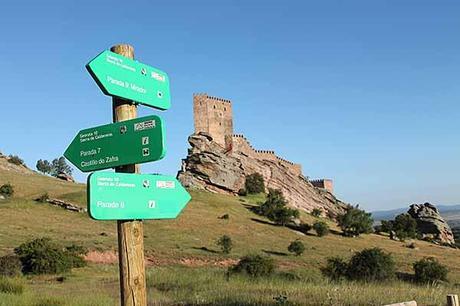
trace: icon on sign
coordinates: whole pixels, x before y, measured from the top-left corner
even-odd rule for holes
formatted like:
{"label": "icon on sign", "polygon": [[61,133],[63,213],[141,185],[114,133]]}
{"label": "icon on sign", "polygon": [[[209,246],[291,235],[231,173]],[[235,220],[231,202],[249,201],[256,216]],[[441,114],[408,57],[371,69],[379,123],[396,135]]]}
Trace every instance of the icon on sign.
{"label": "icon on sign", "polygon": [[148,145],[149,143],[149,138],[147,135],[146,137],[142,137],[142,145]]}
{"label": "icon on sign", "polygon": [[124,125],[120,127],[120,132],[121,134],[125,134],[127,131],[127,126]]}
{"label": "icon on sign", "polygon": [[157,94],[158,98],[162,98],[163,96],[162,92],[161,91],[157,91]]}
{"label": "icon on sign", "polygon": [[147,72],[145,68],[142,68],[141,71],[142,76],[143,75],[147,75]]}
{"label": "icon on sign", "polygon": [[149,148],[143,148],[142,151],[143,156],[146,157],[144,156],[149,156],[150,154]]}
{"label": "icon on sign", "polygon": [[153,200],[150,200],[148,204],[149,206],[149,208],[155,208],[156,204],[157,203]]}
{"label": "icon on sign", "polygon": [[148,188],[150,187],[150,181],[148,180],[144,180],[143,183],[143,187]]}

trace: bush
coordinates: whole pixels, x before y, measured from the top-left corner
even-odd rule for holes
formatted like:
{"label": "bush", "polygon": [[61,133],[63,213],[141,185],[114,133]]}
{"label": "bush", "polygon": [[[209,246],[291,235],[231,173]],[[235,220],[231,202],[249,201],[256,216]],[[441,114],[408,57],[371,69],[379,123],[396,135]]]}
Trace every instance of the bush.
{"label": "bush", "polygon": [[317,208],[316,208],[312,210],[311,215],[315,217],[320,217],[322,214],[322,210]]}
{"label": "bush", "polygon": [[252,194],[261,193],[265,191],[264,180],[262,175],[258,173],[252,173],[254,174],[247,175],[245,181],[245,189],[248,194]]}
{"label": "bush", "polygon": [[226,220],[228,220],[230,218],[229,214],[225,214],[221,216],[220,215],[219,219]]}
{"label": "bush", "polygon": [[312,229],[312,226],[310,224],[306,223],[300,223],[299,227],[298,225],[298,230],[303,233],[306,234]]}
{"label": "bush", "polygon": [[346,213],[342,215],[337,218],[338,224],[341,228],[345,236],[358,236],[363,233],[368,233],[372,232],[372,228],[373,220],[370,213],[366,213],[365,211],[361,210],[356,207],[349,207],[346,212]]}
{"label": "bush", "polygon": [[18,156],[16,155],[9,155],[9,157],[8,162],[9,162],[16,165],[24,165],[24,161]]}
{"label": "bush", "polygon": [[296,241],[292,241],[288,247],[288,251],[295,254],[296,256],[300,256],[305,251],[305,247],[303,243],[299,240],[294,240]]}
{"label": "bush", "polygon": [[269,192],[267,196],[267,200],[261,205],[256,209],[256,212],[261,215],[266,217],[270,220],[274,222],[279,225],[285,225],[289,223],[294,218],[298,218],[299,214],[298,210],[286,207],[287,203],[281,191],[273,189],[269,189]]}
{"label": "bush", "polygon": [[355,253],[348,264],[347,277],[352,280],[369,281],[381,281],[390,279],[395,276],[395,264],[390,254],[384,253],[380,248],[372,248],[370,249],[364,249],[363,251]]}
{"label": "bush", "polygon": [[415,281],[422,283],[435,283],[441,281],[447,281],[447,277],[448,271],[447,267],[441,264],[434,258],[425,258],[418,261],[413,264],[413,268],[415,273]]}
{"label": "bush", "polygon": [[14,294],[18,295],[22,294],[24,289],[22,283],[16,280],[2,277],[0,277],[0,293]]}
{"label": "bush", "polygon": [[12,197],[14,193],[14,189],[12,185],[9,183],[8,183],[1,186],[0,187],[0,195],[1,195],[7,198],[10,197]]}
{"label": "bush", "polygon": [[8,255],[0,257],[0,276],[17,276],[21,274],[22,265],[20,260],[18,256],[12,255]]}
{"label": "bush", "polygon": [[241,196],[247,196],[248,193],[247,193],[246,189],[242,188],[240,190],[239,188],[238,195]]}
{"label": "bush", "polygon": [[49,200],[49,196],[48,193],[45,193],[43,194],[36,199],[36,201],[41,203],[45,203]]}
{"label": "bush", "polygon": [[313,228],[319,237],[321,237],[327,235],[329,232],[329,226],[324,222],[320,221],[313,223]]}
{"label": "bush", "polygon": [[347,277],[348,263],[343,259],[339,257],[336,257],[332,258],[328,258],[326,267],[325,267],[321,269],[323,274],[331,279],[331,280],[336,281],[343,279]]}
{"label": "bush", "polygon": [[83,248],[75,246],[71,246],[67,248],[62,248],[53,243],[49,238],[40,238],[22,244],[14,250],[19,257],[22,263],[22,271],[27,274],[53,274],[66,272],[70,271],[72,267],[81,267],[85,265],[85,260],[81,257]]}
{"label": "bush", "polygon": [[233,245],[232,239],[228,236],[226,235],[224,235],[220,237],[216,243],[217,245],[221,247],[221,249],[224,254],[228,254],[231,252]]}
{"label": "bush", "polygon": [[275,269],[275,265],[273,259],[265,256],[257,255],[248,255],[241,258],[239,262],[230,269],[231,272],[246,273],[252,277],[258,277],[267,276],[273,273]]}

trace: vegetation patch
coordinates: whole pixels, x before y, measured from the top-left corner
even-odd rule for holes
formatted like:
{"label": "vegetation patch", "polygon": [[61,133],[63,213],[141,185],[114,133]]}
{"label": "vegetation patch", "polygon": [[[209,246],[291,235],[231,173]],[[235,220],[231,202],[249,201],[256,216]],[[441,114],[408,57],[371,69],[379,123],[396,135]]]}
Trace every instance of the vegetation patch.
{"label": "vegetation patch", "polygon": [[431,284],[439,282],[447,282],[447,277],[448,271],[447,267],[438,262],[435,258],[429,257],[418,261],[413,264],[413,268],[415,273],[414,280],[420,283],[427,283]]}
{"label": "vegetation patch", "polygon": [[8,277],[17,276],[21,274],[22,266],[22,264],[18,256],[14,255],[8,255],[0,257],[0,276],[6,276]]}
{"label": "vegetation patch", "polygon": [[237,273],[244,273],[252,277],[263,277],[271,275],[275,270],[275,264],[273,259],[269,257],[260,255],[246,255],[240,259],[240,260],[237,264],[230,268],[230,272]]}
{"label": "vegetation patch", "polygon": [[247,175],[245,179],[245,189],[244,189],[247,194],[254,194],[261,193],[265,192],[264,179],[262,175],[258,173],[252,173],[254,174]]}
{"label": "vegetation patch", "polygon": [[266,201],[262,204],[253,210],[258,214],[266,217],[270,220],[274,222],[278,225],[286,225],[294,219],[299,217],[299,211],[295,209],[288,208],[287,205],[288,203],[284,197],[281,191],[276,189],[269,189]]}
{"label": "vegetation patch", "polygon": [[0,186],[0,195],[4,196],[6,198],[12,197],[14,193],[14,189],[12,185],[9,183],[7,183]]}
{"label": "vegetation patch", "polygon": [[339,225],[345,236],[358,236],[364,233],[372,233],[372,228],[373,220],[370,213],[367,213],[363,210],[358,209],[360,208],[350,206],[347,210],[345,214],[338,216],[337,220]]}
{"label": "vegetation patch", "polygon": [[24,287],[22,283],[17,279],[2,277],[0,277],[0,293],[4,293],[11,294],[19,295],[23,293]]}

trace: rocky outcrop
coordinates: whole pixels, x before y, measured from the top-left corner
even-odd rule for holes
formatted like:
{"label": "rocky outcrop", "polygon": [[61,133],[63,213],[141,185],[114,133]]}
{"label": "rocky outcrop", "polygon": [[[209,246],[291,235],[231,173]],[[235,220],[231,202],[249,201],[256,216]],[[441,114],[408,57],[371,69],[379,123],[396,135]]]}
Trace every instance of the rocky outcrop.
{"label": "rocky outcrop", "polygon": [[418,232],[422,235],[423,239],[428,239],[437,242],[445,244],[454,244],[455,242],[453,233],[447,222],[443,219],[438,210],[435,206],[429,203],[423,204],[412,204],[409,209],[408,214],[412,216],[416,220],[417,224],[417,228]]}
{"label": "rocky outcrop", "polygon": [[245,176],[257,172],[263,176],[267,188],[272,188],[281,190],[291,206],[307,211],[317,208],[332,216],[342,213],[347,205],[339,200],[332,194],[325,190],[314,187],[306,178],[291,171],[282,163],[272,160],[257,159],[241,152],[229,152],[213,141],[211,136],[205,133],[192,134],[188,139],[191,146],[187,158],[183,160],[182,168],[177,177],[185,187],[201,189],[219,193],[235,194],[244,186]]}
{"label": "rocky outcrop", "polygon": [[71,182],[75,182],[74,178],[70,175],[66,173],[60,172],[62,173],[59,173],[56,177],[56,178],[66,181]]}

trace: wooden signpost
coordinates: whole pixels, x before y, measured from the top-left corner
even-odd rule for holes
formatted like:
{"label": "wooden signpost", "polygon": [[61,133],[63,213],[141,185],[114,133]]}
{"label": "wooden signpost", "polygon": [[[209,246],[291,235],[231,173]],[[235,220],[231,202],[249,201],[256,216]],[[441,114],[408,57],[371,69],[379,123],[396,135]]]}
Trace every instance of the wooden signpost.
{"label": "wooden signpost", "polygon": [[138,163],[160,160],[165,154],[164,124],[161,118],[153,115],[137,119],[137,103],[163,110],[170,108],[169,80],[166,73],[134,60],[134,48],[124,43],[103,52],[85,66],[104,93],[112,97],[112,105],[113,123],[80,131],[67,149],[65,155],[77,168],[84,172],[114,168],[116,173],[105,172],[92,173],[88,179],[88,210],[92,218],[99,220],[117,220],[121,306],[147,306],[144,254],[143,225],[142,219],[160,219],[175,218],[190,200],[190,196],[174,177],[159,175],[141,175]]}

